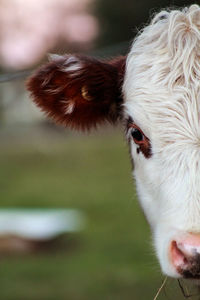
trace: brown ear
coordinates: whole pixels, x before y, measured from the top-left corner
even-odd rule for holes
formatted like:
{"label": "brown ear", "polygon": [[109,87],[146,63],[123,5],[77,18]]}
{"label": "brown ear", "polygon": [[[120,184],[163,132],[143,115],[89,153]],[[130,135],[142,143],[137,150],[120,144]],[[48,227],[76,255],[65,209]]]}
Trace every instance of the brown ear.
{"label": "brown ear", "polygon": [[55,121],[76,129],[89,129],[106,120],[114,123],[120,116],[120,108],[122,101],[121,88],[124,75],[126,57],[120,57],[109,62],[100,61],[96,59],[78,55],[67,55],[65,56],[54,56],[52,61],[38,69],[28,81],[27,86],[35,103]]}

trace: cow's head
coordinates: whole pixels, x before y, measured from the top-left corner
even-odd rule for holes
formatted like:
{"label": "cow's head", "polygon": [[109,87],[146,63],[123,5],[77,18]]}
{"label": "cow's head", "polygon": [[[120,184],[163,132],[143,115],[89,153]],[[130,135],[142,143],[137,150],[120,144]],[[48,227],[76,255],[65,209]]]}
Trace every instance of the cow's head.
{"label": "cow's head", "polygon": [[39,69],[28,82],[28,87],[36,104],[57,122],[78,129],[87,129],[106,120],[114,122],[119,119],[125,120],[127,138],[130,146],[131,156],[134,163],[134,175],[141,205],[151,226],[157,255],[164,273],[173,277],[187,277],[200,279],[200,8],[196,4],[181,11],[164,11],[155,16],[150,25],[144,28],[134,41],[128,56],[105,62],[83,56],[69,55],[62,57],[54,57],[51,62]]}

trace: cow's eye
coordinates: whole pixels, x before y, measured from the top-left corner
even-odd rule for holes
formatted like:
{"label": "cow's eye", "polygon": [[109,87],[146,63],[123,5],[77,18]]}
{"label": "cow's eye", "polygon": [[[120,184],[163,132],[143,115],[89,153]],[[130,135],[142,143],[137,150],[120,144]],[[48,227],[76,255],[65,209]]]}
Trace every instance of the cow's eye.
{"label": "cow's eye", "polygon": [[138,143],[144,140],[144,136],[142,132],[138,129],[136,128],[132,128],[131,133],[132,136],[136,144],[137,143]]}
{"label": "cow's eye", "polygon": [[151,144],[149,139],[145,135],[141,129],[136,125],[131,117],[129,117],[127,121],[127,136],[129,141],[133,139],[134,143],[138,146],[136,146],[136,151],[138,155],[141,151],[145,157],[146,158],[150,158],[152,154],[151,149]]}

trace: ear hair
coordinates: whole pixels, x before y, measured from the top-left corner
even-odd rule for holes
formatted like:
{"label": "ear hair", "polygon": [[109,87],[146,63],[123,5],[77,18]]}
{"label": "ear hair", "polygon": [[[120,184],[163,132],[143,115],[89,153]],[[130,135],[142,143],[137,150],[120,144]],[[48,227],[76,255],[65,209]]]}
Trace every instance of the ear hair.
{"label": "ear hair", "polygon": [[121,88],[124,76],[126,57],[119,57],[108,62],[97,60],[97,59],[79,55],[53,56],[51,61],[37,70],[27,82],[27,86],[35,103],[55,121],[70,127],[83,130],[93,127],[106,120],[111,122],[115,122],[120,118],[120,114],[122,101]]}

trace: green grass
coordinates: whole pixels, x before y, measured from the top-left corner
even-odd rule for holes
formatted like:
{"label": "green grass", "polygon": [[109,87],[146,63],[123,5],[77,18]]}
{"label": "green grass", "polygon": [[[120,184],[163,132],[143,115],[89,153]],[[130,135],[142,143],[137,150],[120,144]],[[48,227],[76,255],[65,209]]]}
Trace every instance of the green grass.
{"label": "green grass", "polygon": [[[0,257],[0,299],[8,300],[116,300],[153,299],[162,279],[159,267],[152,251],[149,228],[138,205],[135,190],[131,176],[131,171],[127,147],[121,136],[116,132],[101,136],[82,136],[78,138],[68,137],[63,141],[44,139],[37,141],[26,138],[26,143],[14,144],[7,143],[0,148],[0,179],[1,207],[56,207],[76,208],[81,210],[87,215],[87,226],[83,232],[70,237],[63,237],[66,247],[59,250],[22,255],[4,256]],[[170,281],[166,289],[169,299],[183,299],[176,284]],[[78,241],[75,246],[68,249],[68,239]],[[158,299],[167,299],[163,292]]]}

